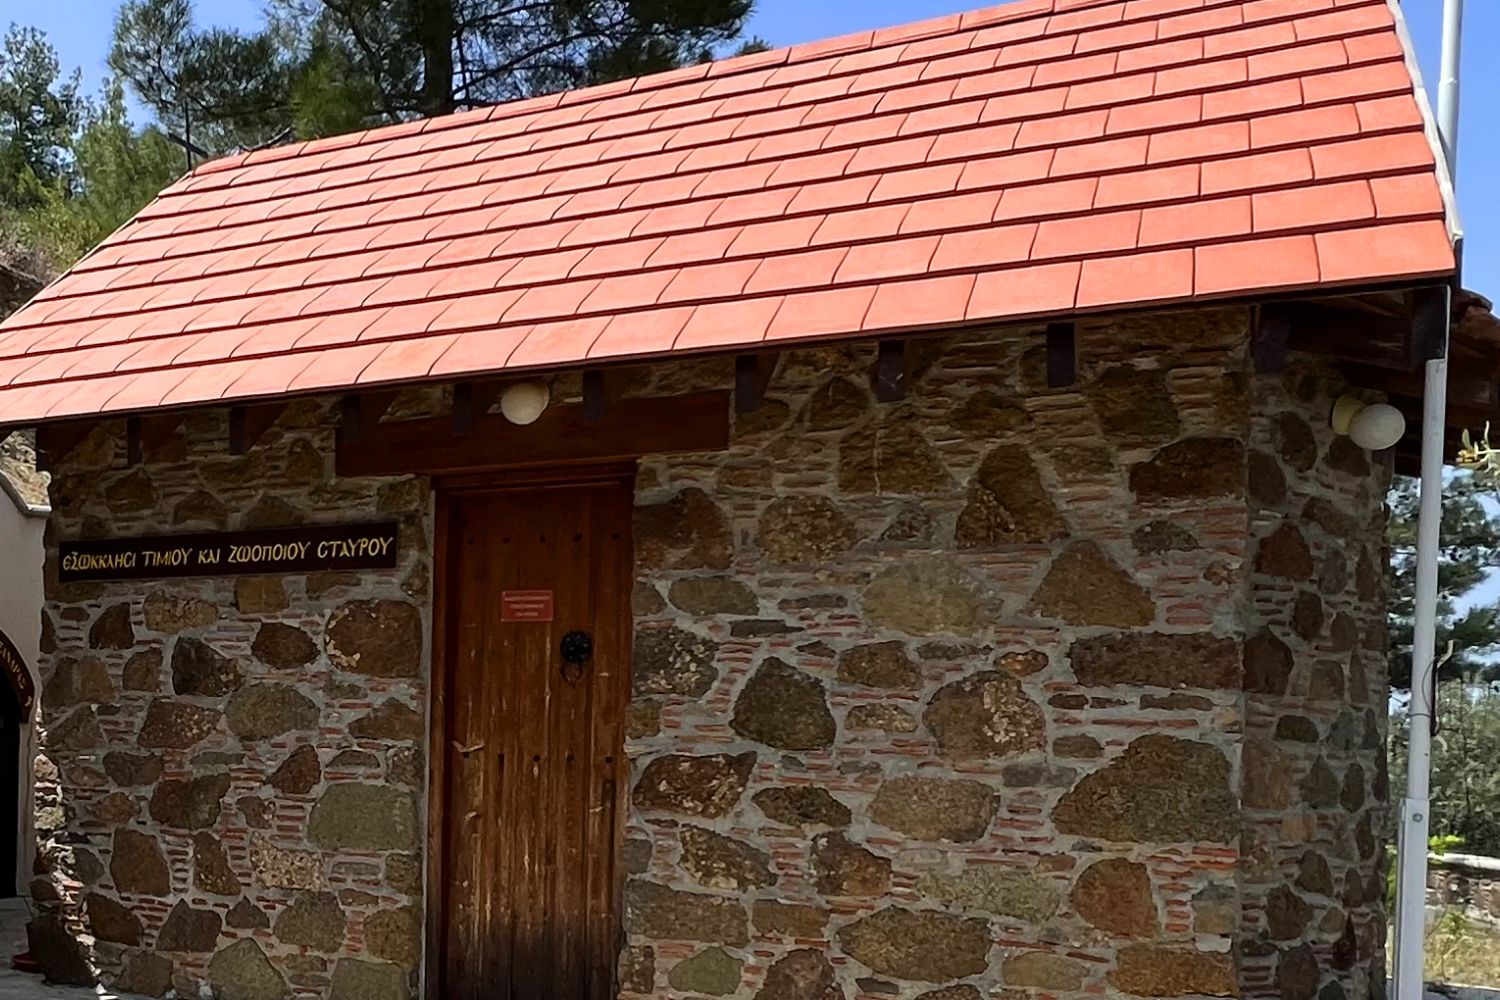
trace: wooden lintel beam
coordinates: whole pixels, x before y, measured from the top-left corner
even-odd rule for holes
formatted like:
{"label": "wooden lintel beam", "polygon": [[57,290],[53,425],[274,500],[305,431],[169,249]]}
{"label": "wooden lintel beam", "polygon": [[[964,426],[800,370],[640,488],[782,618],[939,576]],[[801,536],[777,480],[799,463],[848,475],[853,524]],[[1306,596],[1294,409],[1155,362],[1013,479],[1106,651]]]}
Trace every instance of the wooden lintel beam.
{"label": "wooden lintel beam", "polygon": [[603,420],[607,405],[605,372],[597,369],[587,369],[582,374],[582,401],[585,423],[593,426]]}
{"label": "wooden lintel beam", "polygon": [[1270,375],[1284,374],[1287,365],[1292,324],[1291,310],[1283,304],[1269,303],[1257,309],[1250,347],[1255,374]]}
{"label": "wooden lintel beam", "polygon": [[1407,304],[1410,321],[1410,360],[1413,368],[1417,368],[1425,362],[1443,357],[1446,352],[1451,321],[1451,288],[1445,285],[1417,288],[1407,294]]}
{"label": "wooden lintel beam", "polygon": [[1076,326],[1070,323],[1050,323],[1046,330],[1046,362],[1047,382],[1048,388],[1064,388],[1074,385],[1077,380],[1077,349]]}
{"label": "wooden lintel beam", "polygon": [[623,398],[611,404],[610,420],[589,424],[582,404],[551,405],[535,423],[520,427],[498,415],[477,414],[472,435],[453,437],[446,417],[368,424],[362,444],[340,435],[335,468],[342,477],[415,474],[457,475],[521,467],[633,459],[639,455],[723,450],[729,442],[730,393],[721,391],[662,398]]}
{"label": "wooden lintel beam", "polygon": [[902,340],[883,340],[878,343],[876,362],[872,374],[872,385],[877,401],[884,403],[896,402],[906,397],[907,361],[906,342]]}
{"label": "wooden lintel beam", "polygon": [[238,456],[248,453],[262,438],[286,409],[286,403],[272,403],[247,405],[231,407],[229,415],[229,442],[231,454]]}

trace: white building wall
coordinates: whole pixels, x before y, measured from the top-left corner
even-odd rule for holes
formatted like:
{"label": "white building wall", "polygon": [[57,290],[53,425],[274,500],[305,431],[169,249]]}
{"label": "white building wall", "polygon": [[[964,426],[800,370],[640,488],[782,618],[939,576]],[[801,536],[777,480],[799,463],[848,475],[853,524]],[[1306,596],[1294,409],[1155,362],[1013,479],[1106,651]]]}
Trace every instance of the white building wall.
{"label": "white building wall", "polygon": [[[41,681],[37,674],[40,636],[40,612],[43,600],[43,536],[48,509],[27,506],[5,476],[0,474],[0,627],[16,646],[31,671],[36,688],[40,693]],[[19,890],[24,894],[31,877],[34,850],[32,761],[36,751],[36,709],[31,723],[24,731],[16,783],[19,821],[16,881]]]}

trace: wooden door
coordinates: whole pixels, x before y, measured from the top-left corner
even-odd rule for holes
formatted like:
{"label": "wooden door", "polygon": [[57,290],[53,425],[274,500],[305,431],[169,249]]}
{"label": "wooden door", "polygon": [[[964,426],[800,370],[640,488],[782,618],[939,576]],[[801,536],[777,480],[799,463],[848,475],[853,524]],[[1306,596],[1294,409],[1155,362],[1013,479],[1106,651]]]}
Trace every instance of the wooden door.
{"label": "wooden door", "polygon": [[[527,482],[501,490],[447,492],[441,504],[440,672],[434,754],[434,863],[432,994],[447,1000],[612,1000],[619,934],[619,836],[626,772],[622,750],[630,664],[631,481],[617,472],[590,479]],[[588,637],[593,651],[579,661],[580,635]],[[572,659],[563,654],[571,633]]]}

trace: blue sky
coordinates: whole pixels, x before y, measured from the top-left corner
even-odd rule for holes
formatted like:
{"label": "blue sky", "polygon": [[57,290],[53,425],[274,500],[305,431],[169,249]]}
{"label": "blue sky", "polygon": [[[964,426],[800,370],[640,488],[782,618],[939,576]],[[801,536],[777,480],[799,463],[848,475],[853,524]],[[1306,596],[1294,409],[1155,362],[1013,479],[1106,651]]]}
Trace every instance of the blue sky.
{"label": "blue sky", "polygon": [[[1465,285],[1493,298],[1500,298],[1500,198],[1496,189],[1500,154],[1500,61],[1493,58],[1494,43],[1500,39],[1500,1],[1470,0],[1467,6],[1460,160],[1460,210],[1466,234]],[[986,6],[981,0],[759,0],[748,30],[776,45],[786,45]],[[45,30],[66,67],[79,66],[91,91],[107,73],[105,62],[111,30],[113,0],[40,0],[21,9],[17,0],[0,0],[0,22],[17,20]],[[1424,80],[1436,96],[1442,0],[1404,0],[1403,7],[1423,68]],[[250,28],[261,22],[262,0],[197,0],[199,21]]]}

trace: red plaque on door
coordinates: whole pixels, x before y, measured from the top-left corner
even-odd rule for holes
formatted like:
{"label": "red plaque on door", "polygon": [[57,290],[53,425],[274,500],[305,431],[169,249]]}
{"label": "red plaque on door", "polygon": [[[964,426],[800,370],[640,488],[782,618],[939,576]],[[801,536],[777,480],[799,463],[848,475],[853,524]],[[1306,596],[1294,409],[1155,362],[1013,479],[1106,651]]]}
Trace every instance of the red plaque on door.
{"label": "red plaque on door", "polygon": [[554,618],[554,592],[550,590],[508,590],[501,593],[502,622],[551,622]]}

